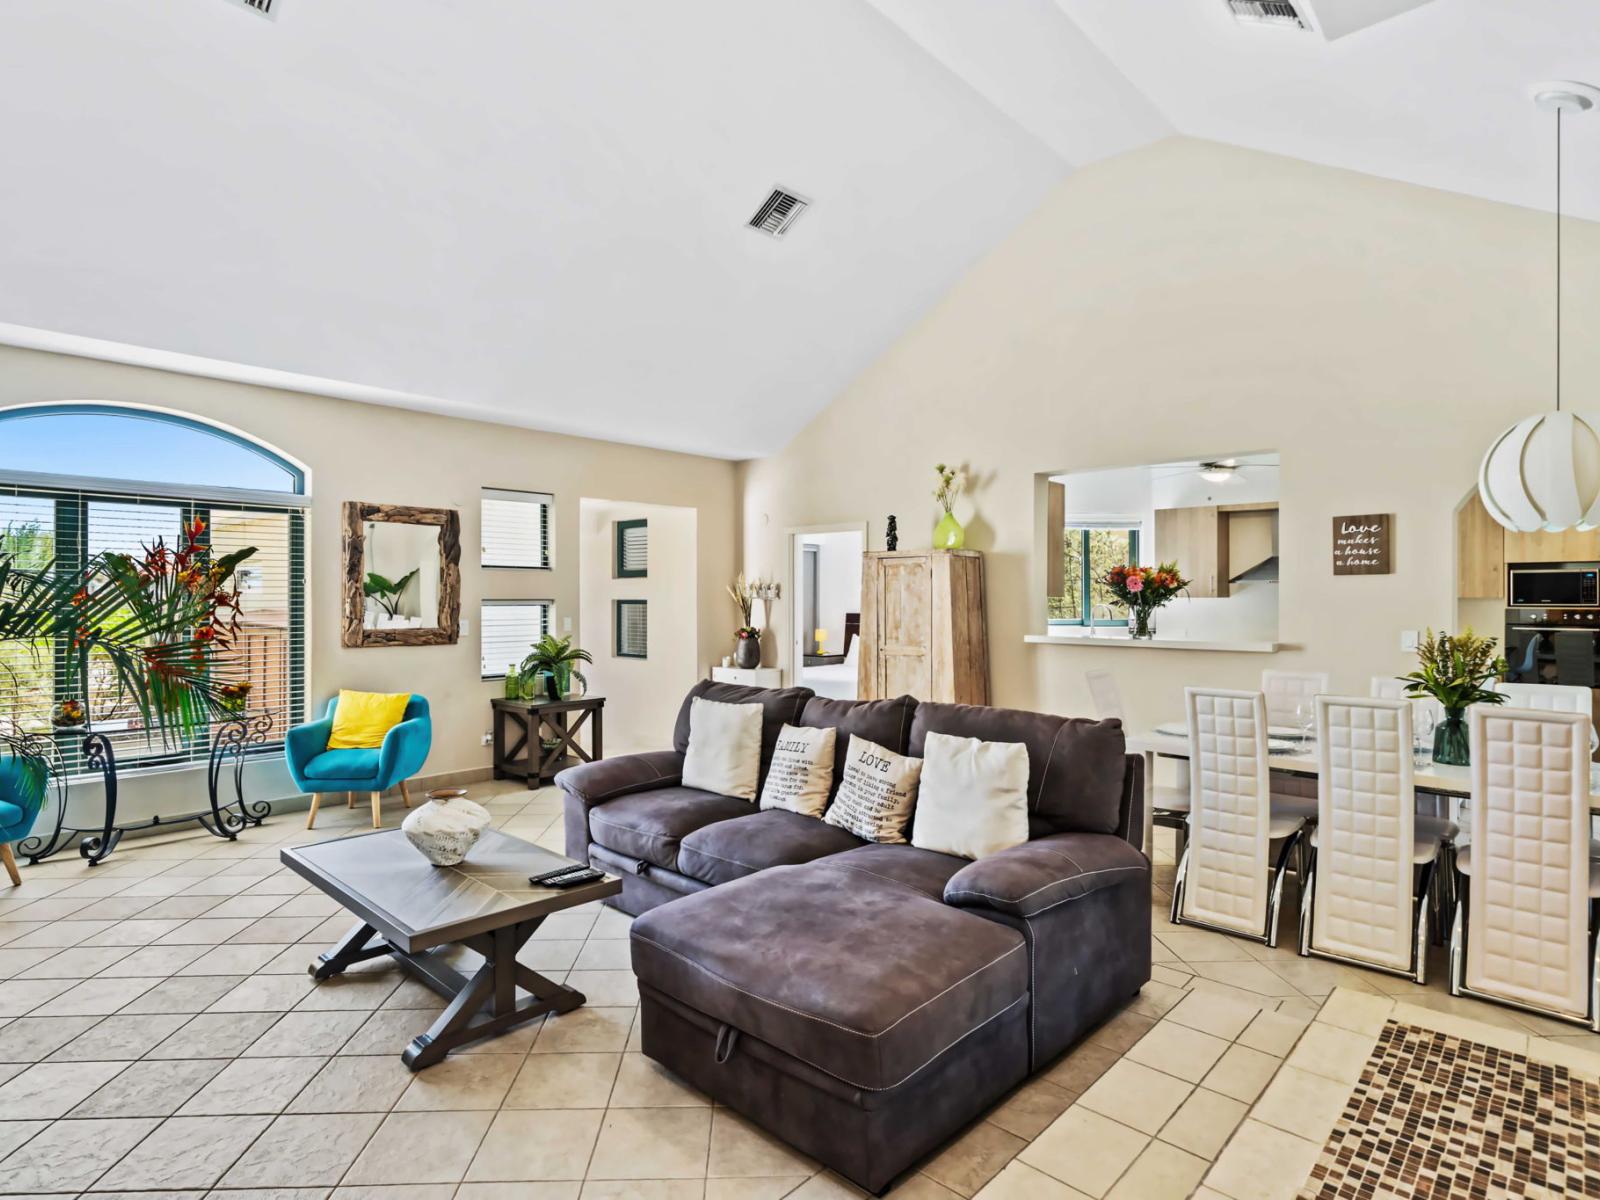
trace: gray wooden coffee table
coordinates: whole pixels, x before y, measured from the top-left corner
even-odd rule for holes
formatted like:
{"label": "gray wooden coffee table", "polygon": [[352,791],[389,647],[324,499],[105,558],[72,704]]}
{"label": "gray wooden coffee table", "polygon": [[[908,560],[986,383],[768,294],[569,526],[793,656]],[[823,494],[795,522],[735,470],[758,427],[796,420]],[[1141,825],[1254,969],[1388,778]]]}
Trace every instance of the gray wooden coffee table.
{"label": "gray wooden coffee table", "polygon": [[[516,954],[547,915],[621,892],[621,881],[613,877],[563,890],[535,887],[527,879],[572,863],[568,858],[489,828],[462,863],[454,867],[434,867],[395,829],[280,850],[281,861],[358,916],[362,922],[308,969],[317,980],[329,979],[354,963],[388,954],[450,1002],[429,1030],[412,1039],[401,1058],[414,1071],[440,1061],[452,1049],[505,1031],[546,1014],[569,1012],[586,1002],[581,992],[551,981],[516,961]],[[462,944],[481,956],[484,963],[468,978],[444,961],[443,947]]]}

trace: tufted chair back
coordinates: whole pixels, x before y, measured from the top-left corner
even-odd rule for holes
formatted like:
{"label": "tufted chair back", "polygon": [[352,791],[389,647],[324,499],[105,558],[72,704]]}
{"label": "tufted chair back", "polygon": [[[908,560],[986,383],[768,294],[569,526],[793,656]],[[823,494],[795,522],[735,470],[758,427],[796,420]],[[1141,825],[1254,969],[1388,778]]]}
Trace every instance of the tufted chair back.
{"label": "tufted chair back", "polygon": [[1182,900],[1182,916],[1193,921],[1258,937],[1266,924],[1269,883],[1268,863],[1271,798],[1269,778],[1266,705],[1263,693],[1197,688],[1187,688],[1186,702],[1190,744],[1191,808],[1187,879]]}

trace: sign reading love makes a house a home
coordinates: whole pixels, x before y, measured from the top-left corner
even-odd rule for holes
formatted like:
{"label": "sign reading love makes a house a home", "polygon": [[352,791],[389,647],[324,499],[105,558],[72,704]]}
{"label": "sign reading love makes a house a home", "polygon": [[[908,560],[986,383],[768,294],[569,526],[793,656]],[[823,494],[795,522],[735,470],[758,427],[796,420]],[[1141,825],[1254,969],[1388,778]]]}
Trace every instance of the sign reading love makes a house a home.
{"label": "sign reading love makes a house a home", "polygon": [[1392,574],[1391,517],[1388,513],[1337,517],[1333,518],[1333,574],[1338,575]]}

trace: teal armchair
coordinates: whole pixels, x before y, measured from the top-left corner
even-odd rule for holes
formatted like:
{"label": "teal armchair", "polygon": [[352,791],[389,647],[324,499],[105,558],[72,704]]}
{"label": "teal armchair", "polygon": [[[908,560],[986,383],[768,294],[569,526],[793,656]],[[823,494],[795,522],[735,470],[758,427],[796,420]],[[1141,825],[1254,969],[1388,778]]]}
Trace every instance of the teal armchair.
{"label": "teal armchair", "polygon": [[407,808],[412,804],[405,782],[421,770],[431,749],[431,721],[427,699],[413,693],[408,701],[402,721],[389,730],[380,748],[327,749],[338,698],[330,699],[322,719],[291,728],[285,738],[285,753],[289,771],[297,787],[313,797],[306,826],[313,829],[322,793],[345,792],[352,807],[358,792],[370,793],[373,828],[381,828],[381,792],[398,785]]}
{"label": "teal armchair", "polygon": [[42,809],[49,783],[49,769],[45,760],[0,742],[0,859],[14,887],[22,883],[11,845],[28,837]]}

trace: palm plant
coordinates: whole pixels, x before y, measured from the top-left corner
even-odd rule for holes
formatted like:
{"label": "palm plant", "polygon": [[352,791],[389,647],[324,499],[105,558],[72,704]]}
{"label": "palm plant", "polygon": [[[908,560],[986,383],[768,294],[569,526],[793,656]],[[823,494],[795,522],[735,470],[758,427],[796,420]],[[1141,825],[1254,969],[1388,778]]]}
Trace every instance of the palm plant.
{"label": "palm plant", "polygon": [[573,646],[571,637],[562,638],[546,633],[532,648],[530,654],[523,660],[520,670],[524,677],[545,673],[549,681],[548,690],[552,699],[562,699],[571,688],[571,680],[576,679],[587,687],[587,678],[574,667],[576,663],[593,663],[591,652]]}

